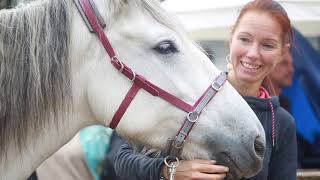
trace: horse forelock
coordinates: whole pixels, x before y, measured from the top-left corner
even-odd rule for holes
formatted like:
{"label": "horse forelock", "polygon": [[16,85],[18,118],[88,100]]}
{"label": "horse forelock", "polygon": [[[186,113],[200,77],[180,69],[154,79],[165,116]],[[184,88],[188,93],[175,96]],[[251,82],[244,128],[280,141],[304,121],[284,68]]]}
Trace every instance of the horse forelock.
{"label": "horse forelock", "polygon": [[6,154],[9,146],[17,147],[19,152],[22,152],[31,138],[38,136],[50,125],[54,124],[58,127],[57,117],[67,113],[71,107],[71,93],[68,56],[69,42],[70,17],[69,12],[69,2],[66,0],[41,0],[10,10],[0,12],[0,120],[0,160],[5,160]]}
{"label": "horse forelock", "polygon": [[117,18],[121,17],[120,14],[128,12],[128,8],[135,8],[139,10],[144,13],[146,13],[150,15],[157,21],[167,27],[174,30],[175,31],[183,31],[180,27],[181,25],[171,17],[168,16],[168,13],[163,10],[160,5],[160,1],[154,0],[102,0],[106,6],[107,7],[106,11],[107,15],[107,22],[111,24],[107,24],[107,27],[112,24],[112,23],[117,21]]}

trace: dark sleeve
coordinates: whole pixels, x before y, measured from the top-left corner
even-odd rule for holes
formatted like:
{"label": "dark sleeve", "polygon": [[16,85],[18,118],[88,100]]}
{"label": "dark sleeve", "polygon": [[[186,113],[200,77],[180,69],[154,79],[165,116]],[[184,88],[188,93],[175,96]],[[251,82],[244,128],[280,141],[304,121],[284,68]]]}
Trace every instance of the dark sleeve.
{"label": "dark sleeve", "polygon": [[113,132],[110,141],[109,148],[106,157],[104,165],[103,173],[102,171],[100,178],[102,180],[124,180],[117,176],[117,175],[114,168],[114,160],[116,155],[119,150],[120,146],[126,142],[114,131]]}
{"label": "dark sleeve", "polygon": [[34,171],[29,178],[26,179],[28,180],[38,180],[36,173],[36,171]]}
{"label": "dark sleeve", "polygon": [[[282,121],[279,126],[280,130],[279,137],[278,135],[279,142],[277,143],[278,147],[276,147],[273,151],[270,163],[269,164],[269,174],[268,179],[271,180],[295,180],[296,178],[297,166],[297,150],[296,129],[293,117],[285,113],[286,117],[278,120]],[[281,125],[281,124],[285,124],[286,125]]]}
{"label": "dark sleeve", "polygon": [[160,178],[160,172],[162,168],[163,164],[163,158],[153,158],[149,157],[139,154],[135,154],[132,148],[129,144],[125,143],[126,144],[122,144],[118,152],[115,157],[114,162],[114,168],[118,176],[125,179],[136,180],[159,180]]}

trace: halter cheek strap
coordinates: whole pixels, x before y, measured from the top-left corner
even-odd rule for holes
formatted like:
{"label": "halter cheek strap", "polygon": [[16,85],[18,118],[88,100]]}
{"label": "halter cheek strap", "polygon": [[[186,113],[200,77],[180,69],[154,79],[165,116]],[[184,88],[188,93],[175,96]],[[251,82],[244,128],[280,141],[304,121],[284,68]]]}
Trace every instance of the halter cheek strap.
{"label": "halter cheek strap", "polygon": [[[79,12],[86,25],[91,33],[95,33],[94,32],[93,28],[88,20],[86,13],[82,10],[82,6],[83,7],[80,1],[76,0],[74,0],[75,5],[76,5]],[[97,8],[93,2],[91,1],[93,0],[88,0],[89,3],[91,7],[94,12],[94,13],[98,20],[101,27],[104,28],[106,27],[106,24],[103,19]]]}
{"label": "halter cheek strap", "polygon": [[133,84],[133,85],[128,92],[126,96],[120,105],[118,109],[114,115],[110,124],[109,123],[109,127],[115,129],[120,121],[125,112],[134,98],[135,96],[138,92],[140,88],[140,87],[135,84]]}

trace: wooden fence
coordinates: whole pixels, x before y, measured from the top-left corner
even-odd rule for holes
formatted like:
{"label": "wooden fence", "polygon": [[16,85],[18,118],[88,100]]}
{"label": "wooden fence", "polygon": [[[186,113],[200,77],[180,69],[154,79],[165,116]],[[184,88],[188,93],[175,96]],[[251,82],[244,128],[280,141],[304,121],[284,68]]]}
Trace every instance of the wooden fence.
{"label": "wooden fence", "polygon": [[297,180],[320,180],[320,169],[299,169],[297,173]]}

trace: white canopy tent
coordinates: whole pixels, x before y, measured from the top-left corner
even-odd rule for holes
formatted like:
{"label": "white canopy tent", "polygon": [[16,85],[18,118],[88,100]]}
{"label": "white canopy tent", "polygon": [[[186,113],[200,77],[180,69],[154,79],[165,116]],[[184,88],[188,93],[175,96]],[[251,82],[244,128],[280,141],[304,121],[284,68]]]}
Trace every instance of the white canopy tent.
{"label": "white canopy tent", "polygon": [[[164,8],[176,15],[186,29],[191,33],[192,37],[198,40],[225,40],[229,38],[229,33],[231,25],[233,24],[242,6],[250,0],[166,0],[161,4]],[[306,36],[311,37],[315,37],[320,36],[320,0],[278,0],[286,10],[294,26],[295,27]]]}

